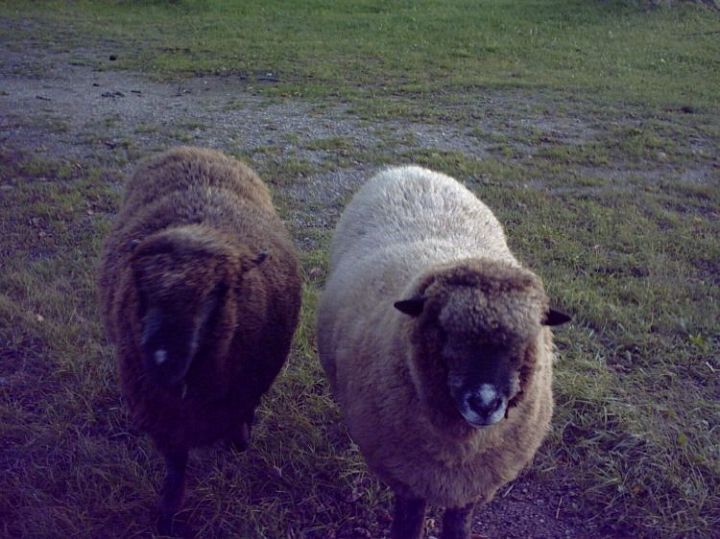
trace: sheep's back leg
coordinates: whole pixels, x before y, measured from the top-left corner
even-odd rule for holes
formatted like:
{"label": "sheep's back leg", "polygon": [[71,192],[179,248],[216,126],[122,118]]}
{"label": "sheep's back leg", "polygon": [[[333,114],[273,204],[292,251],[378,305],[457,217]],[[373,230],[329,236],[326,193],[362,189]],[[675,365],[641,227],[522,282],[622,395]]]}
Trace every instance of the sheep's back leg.
{"label": "sheep's back leg", "polygon": [[[245,451],[250,445],[252,429],[255,422],[255,411],[260,402],[262,395],[253,394],[249,395],[245,395],[232,402],[229,406],[238,416],[237,422],[232,425],[224,438],[231,448],[239,452]],[[254,385],[256,380],[253,380]]]}
{"label": "sheep's back leg", "polygon": [[179,510],[184,496],[185,480],[185,475],[188,457],[188,452],[187,448],[174,448],[174,449],[162,451],[165,458],[166,466],[166,475],[163,483],[159,508],[160,512],[160,516],[158,524],[158,531],[163,535],[173,535],[176,533],[174,519],[175,515]]}
{"label": "sheep's back leg", "polygon": [[405,498],[396,494],[393,520],[391,530],[391,535],[392,539],[418,539],[423,536],[424,526],[424,520],[426,508],[426,501],[421,498]]}
{"label": "sheep's back leg", "polygon": [[472,517],[474,504],[470,504],[460,508],[447,508],[443,516],[443,521],[441,539],[469,539],[472,525]]}

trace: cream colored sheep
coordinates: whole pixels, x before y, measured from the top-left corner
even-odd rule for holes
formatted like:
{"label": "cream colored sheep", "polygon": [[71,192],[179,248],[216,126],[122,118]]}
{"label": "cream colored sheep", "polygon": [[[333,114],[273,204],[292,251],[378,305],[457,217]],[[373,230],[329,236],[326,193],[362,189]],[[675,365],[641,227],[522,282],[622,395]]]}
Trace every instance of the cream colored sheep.
{"label": "cream colored sheep", "polygon": [[371,469],[392,488],[396,496],[392,537],[421,537],[426,502],[447,508],[443,521],[443,538],[468,538],[474,503],[490,501],[499,487],[515,478],[530,461],[546,433],[552,413],[552,342],[549,327],[569,319],[550,308],[540,279],[522,267],[508,249],[502,227],[488,207],[454,179],[416,166],[387,169],[374,177],[355,196],[342,215],[332,241],[330,275],[318,308],[318,342],[320,358],[351,433]]}
{"label": "cream colored sheep", "polygon": [[183,498],[185,471],[189,448],[225,439],[242,449],[247,445],[255,408],[285,362],[298,318],[301,288],[298,260],[286,229],[274,210],[268,189],[253,171],[241,163],[218,152],[194,148],[177,148],[144,161],[128,181],[124,203],[103,248],[99,288],[106,329],[117,350],[122,389],[135,424],[150,434],[166,461],[167,473],[162,490],[160,528],[162,534],[173,532],[173,518]]}

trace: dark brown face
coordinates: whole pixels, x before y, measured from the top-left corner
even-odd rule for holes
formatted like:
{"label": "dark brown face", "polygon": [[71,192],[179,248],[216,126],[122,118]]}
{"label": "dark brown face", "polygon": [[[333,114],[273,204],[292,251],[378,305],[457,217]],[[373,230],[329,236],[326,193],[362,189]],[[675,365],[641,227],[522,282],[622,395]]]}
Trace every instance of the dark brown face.
{"label": "dark brown face", "polygon": [[163,255],[162,265],[155,256],[136,258],[134,265],[136,286],[139,299],[138,305],[142,331],[140,343],[145,371],[160,386],[174,386],[180,384],[187,374],[212,321],[212,317],[219,307],[224,295],[224,288],[219,285],[206,294],[204,286],[199,286],[190,279],[191,268],[183,268],[183,260],[173,260],[169,255]]}
{"label": "dark brown face", "polygon": [[420,320],[418,330],[428,337],[425,345],[443,366],[434,373],[446,373],[448,392],[457,410],[469,424],[478,427],[490,426],[504,420],[508,408],[521,393],[521,369],[525,372],[528,368],[525,358],[529,347],[533,346],[542,327],[561,324],[569,320],[569,316],[547,308],[548,301],[539,279],[526,270],[504,263],[477,259],[447,269],[434,276],[419,294],[394,303],[395,308],[407,315]]}
{"label": "dark brown face", "polygon": [[505,417],[508,404],[519,389],[519,370],[520,362],[511,349],[460,335],[448,334],[442,350],[442,360],[448,368],[447,386],[458,411],[468,423],[476,427],[483,427],[498,423]]}
{"label": "dark brown face", "polygon": [[143,332],[141,342],[145,370],[157,384],[165,386],[174,386],[183,381],[189,369],[198,347],[199,341],[199,333],[198,328],[193,326],[192,321],[176,315],[170,309],[154,306],[147,309],[142,318]]}
{"label": "dark brown face", "polygon": [[533,340],[540,329],[540,312],[532,303],[525,301],[521,294],[499,293],[494,298],[481,288],[457,286],[446,296],[437,321],[445,338],[441,350],[441,358],[447,369],[447,384],[450,395],[458,411],[469,424],[476,427],[490,426],[504,420],[510,402],[520,389],[520,369],[526,344]]}

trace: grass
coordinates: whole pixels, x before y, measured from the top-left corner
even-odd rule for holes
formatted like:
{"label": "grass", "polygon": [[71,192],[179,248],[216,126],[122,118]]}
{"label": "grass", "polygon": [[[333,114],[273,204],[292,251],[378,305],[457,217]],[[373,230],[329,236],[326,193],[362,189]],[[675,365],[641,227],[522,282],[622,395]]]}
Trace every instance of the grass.
{"label": "grass", "polygon": [[[0,503],[3,537],[136,535],[154,527],[145,505],[154,498],[161,467],[149,442],[132,430],[118,394],[112,349],[104,344],[95,303],[94,270],[100,240],[108,229],[110,213],[115,211],[118,197],[113,185],[117,179],[62,161],[48,161],[4,151],[0,156],[4,166],[0,178],[4,187],[2,202],[2,235],[3,271],[0,280],[0,351],[0,405],[3,473]],[[284,536],[288,522],[295,519],[305,535],[321,537],[328,526],[352,529],[375,525],[374,503],[363,505],[353,503],[361,496],[371,502],[386,496],[369,476],[340,423],[338,411],[332,406],[320,367],[315,358],[313,315],[318,289],[310,276],[304,295],[304,306],[290,367],[267,400],[254,435],[254,448],[243,455],[216,448],[196,452],[189,472],[194,479],[187,505],[195,520],[208,523],[195,531],[203,536]],[[326,264],[324,251],[307,251],[303,257],[308,270]],[[239,503],[247,508],[240,519],[231,518]]]}
{"label": "grass", "polygon": [[[557,331],[556,410],[552,432],[536,460],[536,480],[550,483],[559,469],[581,488],[576,513],[599,524],[607,535],[642,537],[712,537],[720,527],[720,280],[720,183],[718,179],[718,16],[693,6],[647,11],[619,2],[542,1],[452,2],[349,2],[323,3],[145,2],[71,2],[1,3],[0,42],[25,40],[50,51],[76,50],[77,62],[86,62],[85,46],[113,50],[118,66],[165,78],[217,73],[242,77],[244,87],[280,100],[302,96],[322,108],[350,100],[348,115],[370,121],[379,143],[358,145],[349,137],[302,138],[290,132],[277,135],[282,141],[248,151],[233,142],[231,150],[246,159],[270,182],[283,213],[337,213],[341,205],[297,207],[285,191],[329,170],[412,161],[456,176],[488,202],[505,226],[513,251],[542,276],[555,303],[575,316],[572,326]],[[61,156],[18,152],[0,143],[0,484],[0,537],[62,537],[147,536],[162,466],[148,439],[132,429],[118,393],[113,353],[101,334],[94,292],[96,256],[118,202],[118,172]],[[388,492],[369,474],[342,425],[316,359],[313,324],[315,305],[325,277],[330,230],[307,219],[293,223],[306,277],[302,318],[289,365],[264,402],[251,449],[241,455],[216,446],[193,453],[185,512],[203,537],[378,537],[387,526]],[[444,123],[485,144],[487,155],[421,146],[419,135],[402,135],[384,121],[398,119]],[[179,140],[198,141],[213,126],[195,122],[173,125]],[[29,116],[32,129],[71,135],[71,126]],[[488,96],[504,96],[497,111],[478,117],[476,102]],[[89,125],[84,142],[88,148],[107,145]],[[135,132],[150,137],[166,129],[148,122]],[[144,151],[129,138],[114,143],[138,156]],[[97,118],[98,126],[112,130],[123,118]],[[8,68],[35,76],[42,66],[31,65]],[[525,117],[546,119],[527,128]],[[574,129],[578,114],[588,128]]]}
{"label": "grass", "polygon": [[[140,70],[162,77],[215,74],[240,76],[253,91],[276,96],[335,97],[354,100],[380,114],[420,114],[411,100],[391,106],[388,98],[475,93],[487,88],[529,87],[598,92],[625,100],[703,106],[712,105],[720,78],[720,45],[716,37],[718,18],[702,8],[643,10],[631,2],[572,0],[519,1],[503,0],[480,3],[470,0],[383,3],[376,0],[248,3],[231,0],[183,0],[172,2],[80,0],[76,2],[49,1],[29,3],[9,2],[0,6],[0,14],[7,18],[53,21],[52,32],[39,36],[33,24],[1,30],[6,39],[23,33],[52,50],[72,45],[98,44],[118,59],[101,65]],[[120,43],[138,43],[142,46],[123,48]]]}
{"label": "grass", "polygon": [[[718,329],[719,192],[716,186],[664,184],[639,188],[632,198],[613,191],[610,180],[583,196],[526,188],[521,181],[528,168],[519,163],[499,174],[493,163],[441,152],[416,153],[417,161],[466,179],[495,209],[506,226],[513,249],[543,275],[556,302],[575,315],[574,329],[557,332],[562,358],[557,370],[557,410],[554,429],[539,458],[539,468],[567,467],[584,486],[584,503],[605,507],[602,519],[638,533],[701,536],[718,525],[718,404]],[[94,257],[117,201],[114,177],[67,162],[6,155],[3,204],[2,243],[5,265],[1,283],[4,355],[2,437],[7,443],[2,458],[10,471],[2,481],[8,535],[38,536],[53,528],[60,535],[97,536],[109,528],[129,537],[153,525],[145,516],[162,470],[148,442],[130,429],[117,393],[111,350],[103,343],[92,292]],[[302,320],[290,365],[266,401],[251,452],[239,455],[216,448],[199,451],[193,460],[187,510],[204,536],[324,536],[329,528],[378,534],[388,494],[369,476],[341,425],[314,355],[313,311],[326,264],[327,232],[302,256],[307,278]]]}

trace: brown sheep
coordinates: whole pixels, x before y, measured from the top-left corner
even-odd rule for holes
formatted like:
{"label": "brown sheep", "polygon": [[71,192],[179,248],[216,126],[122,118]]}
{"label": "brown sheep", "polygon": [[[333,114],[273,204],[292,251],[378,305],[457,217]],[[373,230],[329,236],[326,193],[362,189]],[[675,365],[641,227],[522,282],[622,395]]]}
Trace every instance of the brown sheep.
{"label": "brown sheep", "polygon": [[395,511],[391,535],[396,538],[420,538],[427,502],[445,507],[442,538],[468,538],[474,504],[491,500],[499,487],[511,480],[529,463],[547,431],[553,408],[551,387],[553,353],[550,326],[567,321],[568,317],[551,309],[540,279],[519,264],[507,247],[502,227],[488,207],[452,178],[417,167],[401,167],[383,171],[368,182],[353,199],[341,217],[332,241],[330,275],[318,308],[318,343],[320,358],[352,436],[370,467],[395,492]]}
{"label": "brown sheep", "polygon": [[107,332],[117,350],[122,391],[135,424],[150,435],[165,459],[167,470],[160,501],[160,532],[170,533],[183,496],[188,449],[224,438],[240,449],[246,448],[255,409],[285,362],[298,319],[301,297],[301,281],[298,261],[286,229],[274,210],[268,188],[249,167],[216,151],[181,146],[143,161],[129,180],[121,210],[103,247],[99,285],[103,316]]}

